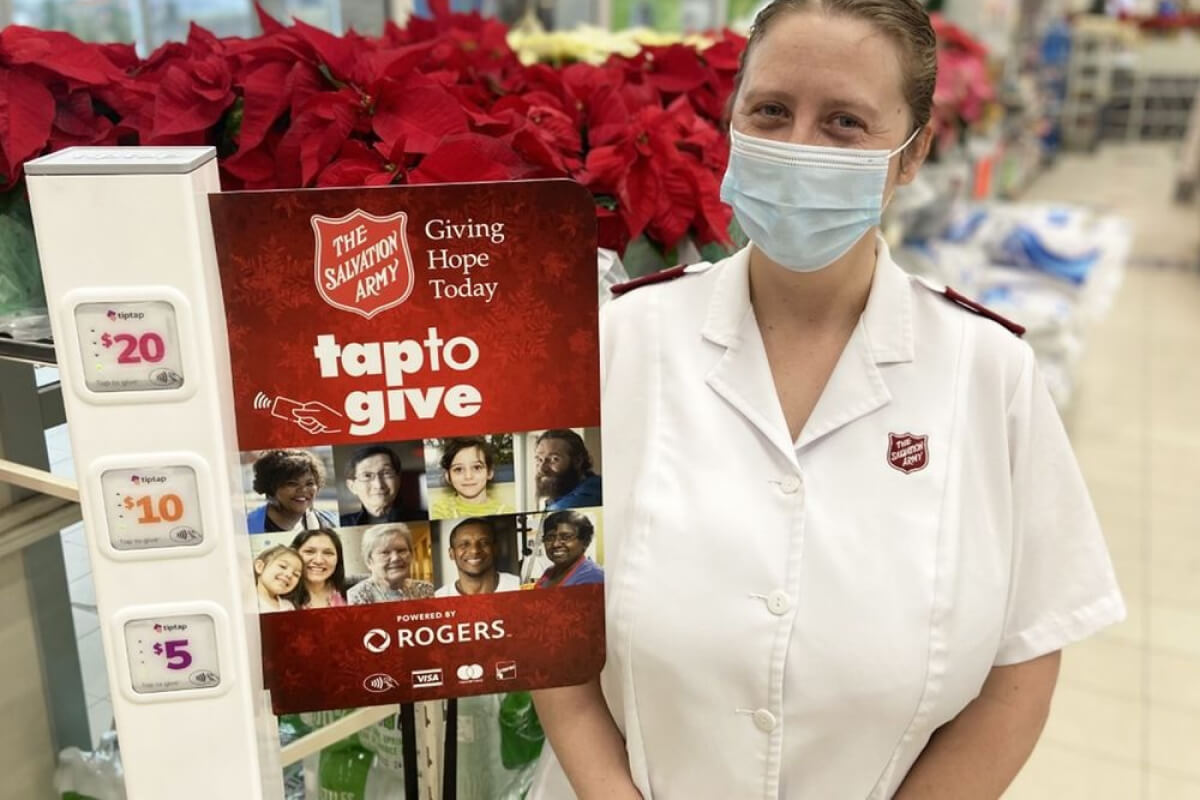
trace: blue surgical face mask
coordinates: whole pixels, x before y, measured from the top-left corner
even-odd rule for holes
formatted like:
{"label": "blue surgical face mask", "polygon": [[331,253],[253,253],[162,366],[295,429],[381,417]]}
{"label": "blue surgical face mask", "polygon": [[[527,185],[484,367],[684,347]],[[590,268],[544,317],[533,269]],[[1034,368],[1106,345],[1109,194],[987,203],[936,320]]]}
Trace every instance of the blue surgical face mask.
{"label": "blue surgical face mask", "polygon": [[800,145],[752,137],[731,129],[731,146],[729,162],[721,188],[721,199],[732,207],[737,220],[751,241],[775,263],[797,272],[813,272],[826,267],[844,255],[872,227],[880,223],[884,191],[891,159],[912,143],[920,128],[898,150],[861,150]]}

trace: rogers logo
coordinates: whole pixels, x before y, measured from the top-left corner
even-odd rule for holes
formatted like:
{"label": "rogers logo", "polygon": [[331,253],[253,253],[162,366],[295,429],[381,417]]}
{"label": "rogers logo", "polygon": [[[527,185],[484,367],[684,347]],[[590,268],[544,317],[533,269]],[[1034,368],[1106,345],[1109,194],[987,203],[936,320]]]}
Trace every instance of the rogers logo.
{"label": "rogers logo", "polygon": [[373,653],[380,653],[388,649],[391,643],[391,637],[386,631],[376,628],[369,631],[363,636],[363,644],[366,649]]}
{"label": "rogers logo", "polygon": [[372,693],[383,693],[398,687],[399,683],[392,677],[384,673],[377,673],[369,676],[362,681],[363,688]]}
{"label": "rogers logo", "polygon": [[481,682],[484,674],[484,670],[482,666],[478,664],[470,664],[468,665],[462,665],[457,668],[456,674],[459,681],[465,683]]}

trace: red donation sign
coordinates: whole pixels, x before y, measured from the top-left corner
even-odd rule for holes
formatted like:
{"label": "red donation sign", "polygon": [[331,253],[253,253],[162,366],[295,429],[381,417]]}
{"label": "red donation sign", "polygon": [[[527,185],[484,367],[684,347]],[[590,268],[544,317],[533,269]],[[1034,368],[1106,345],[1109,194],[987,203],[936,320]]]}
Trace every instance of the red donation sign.
{"label": "red donation sign", "polygon": [[385,188],[223,193],[209,197],[227,322],[247,528],[261,621],[265,678],[277,713],[397,703],[579,683],[599,673],[604,660],[602,458],[600,434],[595,211],[590,193],[571,181],[551,180]]}

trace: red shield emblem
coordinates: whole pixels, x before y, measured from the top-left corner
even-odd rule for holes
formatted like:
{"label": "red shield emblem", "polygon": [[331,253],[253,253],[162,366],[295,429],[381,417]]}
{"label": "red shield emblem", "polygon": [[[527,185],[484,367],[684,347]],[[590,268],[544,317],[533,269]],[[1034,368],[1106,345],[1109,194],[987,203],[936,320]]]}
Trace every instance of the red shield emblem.
{"label": "red shield emblem", "polygon": [[368,319],[407,300],[415,284],[415,274],[406,239],[407,214],[401,211],[382,218],[357,210],[337,220],[315,214],[311,219],[315,240],[314,272],[316,285],[321,296],[331,306],[360,315]]}
{"label": "red shield emblem", "polygon": [[927,465],[928,457],[928,436],[918,436],[910,433],[898,434],[889,433],[889,443],[888,462],[890,466],[907,474],[923,469]]}

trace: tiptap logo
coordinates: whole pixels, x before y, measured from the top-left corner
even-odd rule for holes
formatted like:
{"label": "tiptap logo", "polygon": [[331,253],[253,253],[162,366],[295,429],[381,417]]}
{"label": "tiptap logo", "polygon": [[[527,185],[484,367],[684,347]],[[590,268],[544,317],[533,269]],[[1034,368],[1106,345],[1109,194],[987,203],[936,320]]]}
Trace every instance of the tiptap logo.
{"label": "tiptap logo", "polygon": [[109,309],[106,314],[107,318],[111,321],[116,319],[117,313],[115,310]]}

